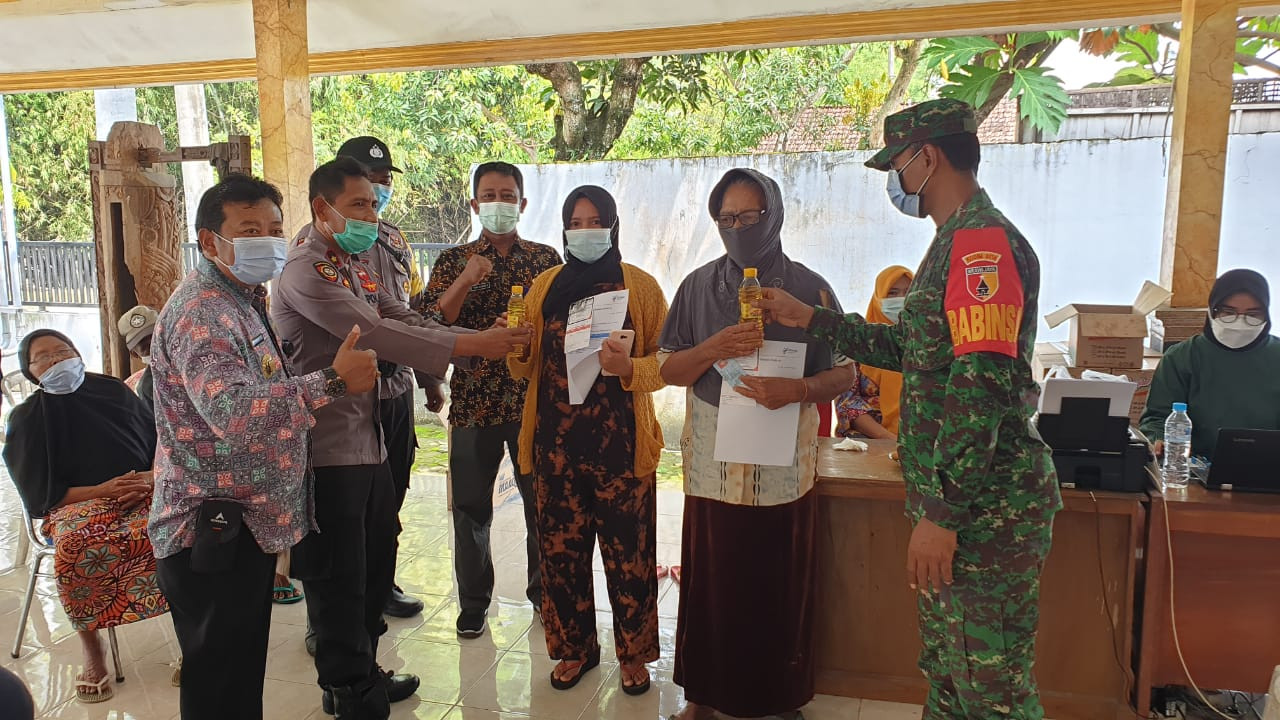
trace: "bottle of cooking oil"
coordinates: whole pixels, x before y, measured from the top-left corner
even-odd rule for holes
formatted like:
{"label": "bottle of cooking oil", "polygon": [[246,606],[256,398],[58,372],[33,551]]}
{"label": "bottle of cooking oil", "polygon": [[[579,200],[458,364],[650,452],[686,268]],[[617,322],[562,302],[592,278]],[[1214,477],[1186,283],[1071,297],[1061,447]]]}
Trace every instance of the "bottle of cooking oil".
{"label": "bottle of cooking oil", "polygon": [[[514,285],[511,289],[511,294],[508,301],[507,312],[507,327],[512,328],[518,327],[523,323],[525,316],[525,309],[524,288],[520,285]],[[515,347],[510,354],[517,355],[521,355],[525,350],[525,346],[521,345]]]}
{"label": "bottle of cooking oil", "polygon": [[740,315],[740,322],[745,323],[752,322],[756,324],[763,330],[763,312],[760,308],[754,307],[753,303],[762,299],[762,289],[757,274],[757,268],[744,268],[744,278],[739,289]]}

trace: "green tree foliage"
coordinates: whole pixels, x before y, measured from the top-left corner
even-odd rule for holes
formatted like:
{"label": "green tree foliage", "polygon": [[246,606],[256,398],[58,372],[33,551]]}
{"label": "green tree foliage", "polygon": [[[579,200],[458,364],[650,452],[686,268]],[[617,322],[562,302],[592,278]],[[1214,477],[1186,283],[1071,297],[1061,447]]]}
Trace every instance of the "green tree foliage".
{"label": "green tree foliage", "polygon": [[[371,133],[387,142],[404,174],[397,177],[396,194],[387,214],[415,242],[456,242],[471,233],[469,168],[482,161],[549,162],[563,156],[563,99],[549,80],[520,66],[316,78],[312,82],[312,112],[316,160],[329,160],[346,138]],[[842,108],[835,121],[866,134],[892,83],[887,73],[889,44],[877,43],[649,58],[640,67],[635,100],[612,141],[591,140],[593,151],[573,157],[639,158],[744,154],[754,152],[765,138],[793,132],[809,108]],[[89,240],[92,234],[85,145],[95,134],[92,92],[18,95],[7,97],[18,204],[18,228],[22,240]],[[229,135],[249,135],[254,146],[255,172],[261,173],[260,131],[254,82],[207,84],[205,88],[211,142],[225,141]],[[610,115],[619,60],[577,63],[587,112],[602,117]],[[169,149],[178,145],[173,89],[161,86],[137,91],[139,120],[159,125]],[[923,99],[931,82],[922,75],[909,83],[908,100]],[[181,181],[177,165],[169,168]]]}

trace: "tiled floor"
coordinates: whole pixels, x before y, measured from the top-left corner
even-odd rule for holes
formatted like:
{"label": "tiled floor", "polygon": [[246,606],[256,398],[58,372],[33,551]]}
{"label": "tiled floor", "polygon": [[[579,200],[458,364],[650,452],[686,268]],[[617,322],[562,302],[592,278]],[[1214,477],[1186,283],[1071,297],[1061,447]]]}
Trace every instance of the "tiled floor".
{"label": "tiled floor", "polygon": [[[518,498],[497,510],[492,541],[497,571],[495,602],[490,612],[489,629],[480,639],[460,641],[453,628],[457,608],[450,553],[451,538],[443,477],[416,477],[404,510],[398,580],[405,590],[426,600],[424,614],[409,620],[390,619],[391,633],[382,641],[381,665],[418,674],[424,683],[415,698],[394,705],[392,717],[431,720],[502,720],[531,717],[553,720],[661,719],[681,708],[683,691],[671,681],[678,589],[668,578],[660,583],[662,658],[651,667],[655,685],[647,695],[633,699],[620,692],[617,662],[605,662],[571,692],[552,690],[547,679],[552,667],[541,630],[524,598],[523,522]],[[119,628],[118,637],[126,681],[117,686],[114,700],[89,707],[74,701],[74,679],[81,662],[80,646],[49,582],[39,585],[20,659],[9,658],[28,570],[16,564],[20,516],[13,486],[0,470],[0,643],[5,648],[0,663],[18,673],[33,691],[39,717],[99,720],[169,720],[177,717],[178,690],[169,685],[177,648],[168,616]],[[303,648],[304,605],[275,606],[265,693],[265,715],[273,720],[323,719],[312,661]],[[804,710],[809,720],[910,720],[920,718],[920,707],[820,696]],[[677,491],[659,492],[658,553],[661,565],[678,563],[682,498]],[[600,628],[611,627],[603,576],[597,559],[596,589]],[[613,656],[611,632],[600,633],[605,658]]]}

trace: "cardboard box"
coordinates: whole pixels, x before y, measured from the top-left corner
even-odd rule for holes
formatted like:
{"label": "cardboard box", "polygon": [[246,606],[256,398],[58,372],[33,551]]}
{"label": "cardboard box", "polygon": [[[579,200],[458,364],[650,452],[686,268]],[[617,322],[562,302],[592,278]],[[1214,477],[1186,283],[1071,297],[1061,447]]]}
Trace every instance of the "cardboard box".
{"label": "cardboard box", "polygon": [[1053,366],[1067,366],[1071,364],[1068,355],[1068,349],[1066,345],[1061,343],[1046,343],[1042,342],[1035,345],[1032,363],[1033,377],[1038,381],[1043,380]]}
{"label": "cardboard box", "polygon": [[1069,320],[1072,322],[1068,350],[1072,366],[1094,369],[1141,366],[1144,356],[1144,340],[1148,337],[1147,316],[1170,299],[1173,293],[1147,281],[1132,305],[1124,306],[1112,305],[1070,304],[1044,317],[1048,325],[1052,329]]}
{"label": "cardboard box", "polygon": [[1151,348],[1163,352],[1177,344],[1202,333],[1208,312],[1206,308],[1198,309],[1160,309],[1155,312],[1155,316],[1150,319],[1150,330],[1149,343]]}

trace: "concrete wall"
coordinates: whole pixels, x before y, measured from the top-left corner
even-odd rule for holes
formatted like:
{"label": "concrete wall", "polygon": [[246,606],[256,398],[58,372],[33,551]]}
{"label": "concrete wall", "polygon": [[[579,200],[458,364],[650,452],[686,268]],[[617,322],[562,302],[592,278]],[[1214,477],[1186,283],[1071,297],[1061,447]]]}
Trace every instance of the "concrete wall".
{"label": "concrete wall", "polygon": [[[787,216],[783,242],[789,254],[827,277],[847,310],[865,311],[877,272],[894,263],[916,268],[932,237],[932,224],[899,215],[885,198],[885,174],[865,169],[866,151],[535,166],[524,168],[530,206],[520,228],[523,236],[560,247],[560,207],[571,188],[592,182],[610,190],[619,201],[623,258],[653,273],[670,296],[690,271],[724,252],[706,208],[707,194],[723,172],[735,166],[753,166],[777,179],[783,189]],[[1069,302],[1129,303],[1145,280],[1159,281],[1168,147],[1162,138],[986,146],[980,178],[996,203],[1033,243],[1042,263],[1041,316]],[[1280,286],[1280,254],[1273,249],[1280,236],[1280,214],[1273,209],[1280,192],[1280,133],[1231,136],[1220,271],[1236,267],[1254,267]],[[664,391],[657,400],[669,446],[677,443],[684,402],[679,391]],[[1066,327],[1050,330],[1041,322],[1041,340],[1064,340]]]}
{"label": "concrete wall", "polygon": [[[903,217],[889,204],[884,191],[885,174],[864,168],[865,151],[726,158],[678,159],[525,167],[529,209],[521,224],[522,236],[560,246],[562,200],[577,184],[596,183],[608,188],[619,201],[623,258],[653,273],[670,295],[689,271],[724,252],[706,207],[708,192],[725,170],[749,164],[774,177],[783,188],[787,215],[783,242],[789,254],[827,277],[847,310],[865,311],[876,273],[889,264],[917,267],[934,232],[930,222]],[[986,146],[980,178],[996,203],[1033,243],[1042,261],[1041,315],[1070,302],[1128,303],[1145,279],[1158,280],[1166,187],[1167,147],[1162,138]],[[1280,255],[1272,249],[1280,235],[1280,213],[1275,212],[1276,197],[1280,197],[1280,133],[1233,136],[1230,141],[1220,270],[1243,266],[1255,268],[1280,285]],[[1065,327],[1050,331],[1041,324],[1041,339],[1065,339]]]}

